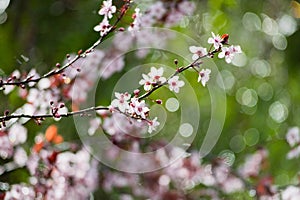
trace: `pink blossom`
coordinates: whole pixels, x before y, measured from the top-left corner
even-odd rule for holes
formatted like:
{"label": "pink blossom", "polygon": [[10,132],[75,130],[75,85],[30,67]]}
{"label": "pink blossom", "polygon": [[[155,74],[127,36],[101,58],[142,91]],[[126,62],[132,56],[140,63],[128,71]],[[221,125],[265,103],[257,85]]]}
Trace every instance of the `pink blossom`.
{"label": "pink blossom", "polygon": [[[5,90],[3,90],[3,93],[6,95],[10,93],[15,87],[16,86],[11,85],[7,85],[6,87],[5,85]],[[21,74],[18,70],[14,70],[11,75],[11,77],[16,77],[14,78],[19,79],[21,76]]]}
{"label": "pink blossom", "polygon": [[233,46],[233,45],[229,47],[222,47],[222,53],[221,51],[218,55],[219,58],[224,58],[225,56],[225,60],[227,63],[231,63],[235,55],[235,54],[240,53],[242,53],[240,46]]}
{"label": "pink blossom", "polygon": [[153,27],[153,26],[156,22],[155,18],[149,14],[141,16],[140,21],[140,27]]}
{"label": "pink blossom", "polygon": [[26,165],[27,169],[28,169],[30,174],[33,176],[36,174],[38,167],[40,158],[38,154],[33,152],[28,158]]}
{"label": "pink blossom", "polygon": [[164,4],[160,1],[157,2],[150,6],[149,10],[149,14],[147,15],[151,15],[150,16],[155,18],[156,19],[161,19],[167,11],[165,7],[164,8]]}
{"label": "pink blossom", "polygon": [[100,15],[104,15],[106,19],[107,16],[109,19],[113,17],[113,15],[112,14],[116,12],[116,6],[113,6],[112,4],[112,0],[106,0],[108,1],[103,1],[103,3],[102,8],[99,10],[98,14]]}
{"label": "pink blossom", "polygon": [[150,110],[146,105],[144,100],[140,101],[136,98],[132,98],[130,104],[130,108],[129,113],[131,114],[135,114],[139,116],[143,119],[147,119],[146,118]]}
{"label": "pink blossom", "polygon": [[127,194],[123,194],[121,195],[120,196],[120,200],[133,200],[133,197],[131,195]]}
{"label": "pink blossom", "polygon": [[184,18],[184,14],[174,9],[174,10],[171,11],[168,15],[165,22],[165,27],[171,27],[179,24],[180,21]]}
{"label": "pink blossom", "polygon": [[294,148],[288,152],[287,157],[289,159],[298,158],[300,154],[300,146],[298,146]]}
{"label": "pink blossom", "polygon": [[282,200],[296,200],[300,199],[300,188],[295,186],[291,186],[293,185],[289,186],[284,190],[282,192],[282,196],[281,194]]}
{"label": "pink blossom", "polygon": [[14,156],[13,158],[15,163],[19,166],[21,167],[25,166],[26,163],[28,159],[26,152],[22,147],[17,147],[15,151]]}
{"label": "pink blossom", "polygon": [[119,140],[117,141],[124,139],[125,135],[125,134],[136,135],[134,136],[139,136],[144,133],[145,133],[145,129],[146,127],[144,123],[139,122],[136,120],[130,120],[123,114],[117,113],[113,113],[111,117],[106,117],[104,120],[103,124],[103,128],[105,132],[112,136],[114,136],[114,139]]}
{"label": "pink blossom", "polygon": [[263,149],[256,151],[254,154],[247,157],[245,162],[244,165],[241,166],[239,170],[242,177],[246,178],[253,177],[253,176],[256,177],[260,172],[262,163],[266,158],[268,154],[268,153],[266,150]]}
{"label": "pink blossom", "polygon": [[107,19],[108,18],[104,18],[100,24],[95,26],[94,29],[96,32],[100,32],[100,35],[103,36],[107,34],[111,29],[112,28]]}
{"label": "pink blossom", "polygon": [[152,78],[155,83],[162,83],[166,81],[166,79],[167,78],[163,77],[163,73],[164,71],[162,67],[161,67],[158,69],[154,67],[151,67],[150,73],[148,74],[150,78]]}
{"label": "pink blossom", "polygon": [[174,76],[168,80],[169,87],[170,91],[174,91],[175,93],[179,93],[179,90],[181,86],[182,88],[185,84],[184,81],[179,80],[179,76]]}
{"label": "pink blossom", "polygon": [[13,149],[13,145],[10,141],[7,135],[5,134],[7,133],[0,132],[0,156],[2,159],[6,159],[11,157],[12,156],[14,151]]}
{"label": "pink blossom", "polygon": [[101,78],[106,79],[113,75],[116,72],[118,72],[122,70],[125,65],[125,60],[124,56],[120,55],[120,53],[118,52],[114,52],[114,49],[112,52],[108,52],[102,62],[101,67],[99,74],[101,75]]}
{"label": "pink blossom", "polygon": [[[28,160],[27,164],[32,163],[30,165],[30,171],[32,175],[35,175],[36,180],[32,180],[32,184],[40,191],[43,198],[48,199],[64,200],[65,199],[87,199],[90,193],[96,189],[98,181],[98,173],[97,169],[98,163],[94,159],[93,160],[87,151],[88,150],[82,149],[76,152],[65,151],[63,152],[57,152],[44,148],[38,153],[34,153]],[[43,165],[43,168],[38,168],[39,164]]]}
{"label": "pink blossom", "polygon": [[148,132],[151,133],[156,130],[156,128],[161,124],[157,121],[157,117],[154,118],[154,119],[148,122]]}
{"label": "pink blossom", "polygon": [[211,70],[209,69],[202,69],[199,73],[198,82],[202,81],[201,82],[204,87],[205,87],[206,83],[209,81],[210,77]]}
{"label": "pink blossom", "polygon": [[132,35],[127,32],[120,32],[116,34],[115,35],[113,39],[113,41],[114,47],[123,52],[124,52],[128,51],[131,47],[131,46],[133,43],[134,37],[132,37]]}
{"label": "pink blossom", "polygon": [[94,134],[99,127],[101,123],[101,118],[97,117],[91,120],[90,121],[90,125],[88,130],[88,134],[90,135],[94,135]]}
{"label": "pink blossom", "polygon": [[130,26],[129,25],[128,31],[132,32],[134,31],[138,31],[142,25],[142,19],[141,21],[142,13],[141,15],[140,10],[141,9],[137,8],[135,10],[135,14],[134,12],[133,17],[134,20]]}
{"label": "pink blossom", "polygon": [[233,193],[240,191],[243,191],[245,186],[242,180],[236,177],[232,176],[231,176],[226,179],[226,183],[225,181],[223,185],[222,183],[222,190],[226,193],[228,194]]}
{"label": "pink blossom", "polygon": [[143,80],[142,78],[139,82],[140,85],[144,85],[144,89],[145,91],[149,91],[152,87],[152,85],[156,84],[160,84],[165,82],[167,78],[163,77],[163,73],[164,71],[162,67],[158,69],[154,67],[151,67],[151,71],[147,74],[148,75],[142,74]]}
{"label": "pink blossom", "polygon": [[212,31],[212,37],[209,38],[208,41],[209,44],[213,44],[213,45],[215,49],[220,49],[218,48],[222,47],[222,40],[220,36],[221,35],[215,35]]}
{"label": "pink blossom", "polygon": [[143,80],[142,78],[139,82],[140,85],[144,85],[144,90],[147,91],[151,90],[152,86],[152,80],[148,75],[144,74],[142,74]]}
{"label": "pink blossom", "polygon": [[[42,114],[49,113],[50,104],[49,103],[50,101],[57,102],[59,98],[60,92],[57,88],[53,88],[52,90],[39,90],[35,88],[31,88],[33,89],[30,89],[27,97],[27,101],[28,103],[25,108],[29,109],[29,107],[31,107],[30,109],[33,114]],[[38,98],[38,102],[37,100]]]}
{"label": "pink blossom", "polygon": [[286,139],[289,145],[292,147],[299,143],[300,142],[300,138],[299,129],[298,127],[292,127],[294,128],[290,128],[288,131],[287,136],[286,134]]}
{"label": "pink blossom", "polygon": [[14,186],[13,184],[8,192],[7,191],[4,200],[16,200],[20,199],[25,200],[30,200],[35,199],[36,195],[34,189],[31,187],[24,184],[14,184]]}
{"label": "pink blossom", "polygon": [[202,47],[190,46],[189,49],[192,54],[193,52],[193,56],[192,58],[194,61],[202,57],[207,55],[207,49]]}
{"label": "pink blossom", "polygon": [[22,144],[26,142],[27,138],[27,129],[25,127],[18,123],[15,123],[10,127],[8,131],[8,135],[10,142],[14,145]]}
{"label": "pink blossom", "polygon": [[121,112],[125,113],[126,110],[129,109],[129,104],[128,100],[129,101],[131,96],[130,94],[126,92],[127,93],[121,93],[115,92],[115,95],[117,99],[115,99],[111,102],[111,106],[112,106],[119,109]]}
{"label": "pink blossom", "polygon": [[194,12],[196,8],[196,7],[195,3],[191,1],[181,1],[183,2],[179,3],[178,7],[179,11],[185,15],[192,15]]}
{"label": "pink blossom", "polygon": [[51,85],[51,82],[49,78],[42,78],[38,83],[37,85],[40,90],[48,89]]}

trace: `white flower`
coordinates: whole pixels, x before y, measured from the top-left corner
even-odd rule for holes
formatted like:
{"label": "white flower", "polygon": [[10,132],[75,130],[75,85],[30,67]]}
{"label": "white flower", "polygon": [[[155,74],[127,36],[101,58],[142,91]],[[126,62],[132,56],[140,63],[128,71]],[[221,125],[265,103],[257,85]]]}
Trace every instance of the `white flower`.
{"label": "white flower", "polygon": [[242,180],[236,177],[232,176],[228,178],[227,178],[225,182],[222,186],[222,190],[227,194],[233,193],[235,192],[242,191],[244,188],[244,184]]}
{"label": "white flower", "polygon": [[[6,95],[10,93],[15,87],[14,85],[7,85],[6,87],[5,85],[5,90],[3,90],[3,93]],[[15,70],[11,75],[11,77],[16,77],[14,78],[19,79],[21,77],[21,73],[17,70]]]}
{"label": "white flower", "polygon": [[110,24],[109,23],[108,19],[105,17],[102,22],[98,25],[94,27],[94,29],[96,32],[100,32],[100,35],[103,36],[108,33],[111,29],[112,28]]}
{"label": "white flower", "polygon": [[208,41],[209,44],[213,44],[215,49],[220,49],[218,48],[222,47],[222,37],[221,39],[220,35],[215,35],[212,31],[212,37],[209,38]]}
{"label": "white flower", "polygon": [[229,47],[222,47],[222,52],[218,54],[219,59],[220,58],[224,58],[225,56],[225,60],[227,63],[231,63],[231,62],[234,57],[236,53],[240,53],[242,52],[240,46],[233,46],[233,45]]}
{"label": "white flower", "polygon": [[166,78],[164,77],[162,77],[164,71],[162,67],[158,69],[154,68],[156,67],[151,67],[151,69],[148,75],[149,75],[149,77],[153,79],[155,83],[161,82],[161,83],[166,81]]}
{"label": "white flower", "polygon": [[26,142],[27,138],[27,129],[23,126],[17,123],[14,123],[10,128],[8,132],[8,136],[11,143],[14,145],[22,144]]}
{"label": "white flower", "polygon": [[289,145],[292,147],[299,143],[300,141],[299,128],[297,127],[292,127],[294,128],[290,128],[288,131],[287,136],[286,134],[286,139]]}
{"label": "white flower", "polygon": [[206,83],[209,81],[210,77],[211,70],[209,69],[202,69],[199,73],[198,82],[202,81],[201,82],[201,83],[205,88]]}
{"label": "white flower", "polygon": [[137,8],[135,10],[135,14],[134,12],[133,17],[134,20],[130,26],[129,25],[128,31],[136,31],[140,29],[142,23],[140,22],[142,22],[141,19],[142,13],[141,15],[140,10],[141,9]]}
{"label": "white flower", "polygon": [[96,131],[99,127],[101,123],[101,118],[99,118],[97,117],[89,121],[90,126],[88,130],[88,134],[90,135],[94,135]]}
{"label": "white flower", "polygon": [[147,75],[143,74],[142,73],[143,79],[141,79],[139,83],[140,85],[144,85],[144,89],[145,91],[149,91],[152,87],[153,84],[157,84],[166,82],[166,78],[162,76],[164,71],[162,67],[158,69],[154,67],[151,67],[151,69],[149,73]]}
{"label": "white flower", "polygon": [[182,1],[178,6],[179,11],[185,15],[189,15],[188,16],[193,14],[196,8],[196,6],[194,2],[190,1]]}
{"label": "white flower", "polygon": [[5,134],[2,135],[1,131],[0,133],[0,158],[5,159],[10,158],[13,154],[14,152],[13,145],[10,141],[7,135]]}
{"label": "white flower", "polygon": [[139,82],[140,85],[144,85],[144,89],[145,91],[149,91],[152,87],[152,80],[148,75],[144,74],[142,74],[143,80],[142,78]]}
{"label": "white flower", "polygon": [[13,157],[14,161],[17,165],[21,167],[25,166],[26,163],[28,159],[28,157],[25,151],[22,147],[17,147]]}
{"label": "white flower", "polygon": [[47,89],[51,86],[51,82],[49,78],[42,78],[38,83],[38,88],[41,90]]}
{"label": "white flower", "polygon": [[120,111],[124,113],[129,107],[128,100],[130,99],[131,95],[126,92],[127,93],[120,93],[116,92],[115,95],[117,98],[118,99],[114,99],[111,103],[111,107],[112,106],[119,109]]}
{"label": "white flower", "polygon": [[148,132],[151,133],[156,130],[156,128],[161,124],[157,121],[157,117],[156,116],[153,120],[148,122]]}
{"label": "white flower", "polygon": [[29,200],[30,199],[34,199],[36,198],[36,194],[33,188],[24,184],[14,184],[13,186],[12,184],[10,190],[6,192],[4,199],[6,200],[19,199]]}
{"label": "white flower", "polygon": [[300,146],[297,146],[297,147],[293,149],[290,151],[289,152],[287,155],[287,159],[289,159],[298,158],[300,154]]}
{"label": "white flower", "polygon": [[124,59],[126,59],[121,54],[116,51],[117,52],[114,52],[106,54],[107,57],[103,59],[103,60],[101,63],[101,68],[99,74],[102,76],[100,77],[106,80],[111,76],[116,72],[118,72],[122,70],[125,65]]}
{"label": "white flower", "polygon": [[104,15],[104,16],[109,18],[109,19],[113,17],[113,15],[112,14],[116,12],[116,6],[113,6],[112,4],[112,0],[106,0],[108,1],[103,1],[103,3],[102,7],[99,11],[98,14],[100,15]]}
{"label": "white flower", "polygon": [[260,149],[253,154],[249,156],[246,157],[246,160],[244,164],[239,168],[239,172],[240,174],[243,178],[256,177],[260,173],[262,165],[264,161],[267,157],[268,156],[268,152],[264,149]]}
{"label": "white flower", "polygon": [[282,193],[282,200],[295,200],[300,199],[300,188],[295,186],[288,186]]}
{"label": "white flower", "polygon": [[161,19],[165,14],[167,10],[166,9],[161,1],[159,1],[157,2],[152,5],[151,6],[149,9],[149,13],[148,15],[152,17],[157,19]]}
{"label": "white flower", "polygon": [[179,76],[175,76],[171,78],[168,81],[170,91],[174,91],[175,93],[179,93],[180,86],[181,87],[182,87],[185,85],[184,81],[179,80]]}
{"label": "white flower", "polygon": [[196,60],[200,58],[201,57],[203,57],[207,55],[207,49],[202,47],[190,46],[189,48],[190,52],[194,54],[192,58],[194,60]]}
{"label": "white flower", "polygon": [[130,112],[131,114],[135,114],[139,116],[144,119],[146,119],[146,117],[148,113],[150,110],[146,105],[144,100],[140,101],[136,98],[132,98],[131,101],[130,106],[131,110]]}
{"label": "white flower", "polygon": [[90,155],[89,154],[86,150],[83,149],[79,151],[76,154],[68,151],[61,153],[57,155],[56,166],[60,173],[65,176],[72,176],[75,178],[81,179],[84,178],[90,167],[90,162],[89,164],[90,159]]}

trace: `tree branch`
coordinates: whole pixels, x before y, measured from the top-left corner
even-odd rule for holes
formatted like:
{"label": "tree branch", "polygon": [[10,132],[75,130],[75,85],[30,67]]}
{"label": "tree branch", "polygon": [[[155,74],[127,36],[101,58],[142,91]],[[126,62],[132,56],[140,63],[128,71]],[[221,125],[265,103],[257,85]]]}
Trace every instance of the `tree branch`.
{"label": "tree branch", "polygon": [[184,67],[178,68],[175,73],[170,76],[166,81],[155,86],[150,90],[145,93],[139,97],[137,98],[140,100],[141,100],[148,97],[149,96],[154,92],[163,86],[168,84],[168,81],[173,77],[185,71],[190,68],[194,68],[199,61],[203,58],[208,57],[213,57],[214,55],[215,54],[221,51],[221,48],[220,48],[218,49],[217,49],[208,53],[207,54],[200,57],[196,60],[190,64]]}
{"label": "tree branch", "polygon": [[90,53],[100,44],[101,44],[104,39],[113,32],[117,29],[118,24],[124,16],[129,8],[130,4],[130,0],[126,0],[124,4],[120,10],[120,13],[117,19],[112,26],[112,27],[107,33],[102,36],[90,47],[84,51],[83,52],[79,51],[77,55],[71,60],[63,66],[59,68],[55,69],[52,69],[52,70],[37,78],[33,78],[32,76],[27,77],[24,79],[20,81],[6,81],[0,80],[0,87],[7,86],[7,85],[24,86],[28,84],[33,82],[36,83],[41,80],[41,79],[50,77],[61,73],[81,58],[84,58]]}
{"label": "tree branch", "polygon": [[[7,121],[14,118],[28,118],[38,120],[42,120],[46,118],[54,118],[53,114],[40,114],[36,115],[20,114],[13,114],[11,115],[1,116],[0,119],[1,122]],[[99,106],[97,107],[92,107],[77,111],[69,112],[68,112],[64,114],[60,114],[59,117],[68,117],[72,116],[83,115],[100,110],[109,110],[109,108],[107,107]]]}

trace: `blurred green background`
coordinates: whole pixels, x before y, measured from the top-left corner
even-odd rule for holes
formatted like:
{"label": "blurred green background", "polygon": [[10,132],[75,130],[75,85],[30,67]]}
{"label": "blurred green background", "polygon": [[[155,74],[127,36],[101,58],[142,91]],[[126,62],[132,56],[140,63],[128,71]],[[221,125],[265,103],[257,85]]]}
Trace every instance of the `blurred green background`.
{"label": "blurred green background", "polygon": [[[226,119],[222,134],[210,156],[221,155],[228,152],[234,156],[236,165],[244,161],[245,155],[253,152],[259,147],[266,147],[270,152],[270,168],[267,173],[274,176],[276,184],[283,185],[292,182],[292,178],[299,169],[299,161],[287,163],[286,154],[289,148],[284,139],[288,127],[300,125],[300,86],[299,82],[300,72],[300,63],[299,54],[300,40],[299,21],[300,5],[297,1],[281,0],[214,0],[202,1],[196,1],[197,9],[194,16],[186,18],[179,26],[174,29],[190,36],[201,43],[205,43],[211,31],[222,34],[227,32],[230,36],[230,42],[241,45],[243,52],[231,65],[219,59],[214,59],[223,79],[227,96],[226,109]],[[72,53],[90,46],[98,37],[98,33],[94,32],[93,28],[101,19],[97,13],[101,1],[93,0],[40,0],[12,0],[5,12],[0,15],[0,76],[9,75],[15,68],[25,72],[33,68],[42,74],[54,67],[56,62],[62,62],[65,58],[67,53]],[[207,107],[210,103],[208,91],[202,88],[198,94],[201,111],[200,132],[206,132],[211,111]],[[13,110],[23,103],[14,92],[8,97],[1,94],[1,112],[8,108]],[[58,124],[59,129],[64,131],[65,140],[78,140],[71,119],[63,119]],[[107,90],[100,96],[107,98],[100,102],[109,102],[114,82],[120,77],[121,73],[104,82]],[[48,120],[39,128],[33,123],[27,124],[31,141],[36,133],[44,131],[53,121]],[[194,141],[193,148],[199,148],[203,138],[200,133]],[[136,61],[127,59],[124,71],[129,70],[131,65]],[[190,82],[196,87],[200,87],[195,80]],[[121,1],[113,1],[117,4],[121,4]],[[125,19],[124,26],[128,25]]]}

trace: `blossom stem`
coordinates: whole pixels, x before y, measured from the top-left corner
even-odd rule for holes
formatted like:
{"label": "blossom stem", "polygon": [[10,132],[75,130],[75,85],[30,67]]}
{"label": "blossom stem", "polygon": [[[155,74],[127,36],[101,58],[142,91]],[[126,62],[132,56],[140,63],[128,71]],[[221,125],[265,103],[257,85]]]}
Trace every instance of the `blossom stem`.
{"label": "blossom stem", "polygon": [[197,71],[195,68],[195,65],[203,58],[207,57],[212,56],[218,52],[220,52],[221,49],[220,48],[213,51],[207,53],[207,54],[200,57],[194,61],[190,64],[184,67],[178,68],[166,81],[162,83],[157,85],[150,90],[139,97],[137,98],[140,100],[144,99],[151,95],[154,92],[160,88],[168,83],[168,79],[169,80],[173,77],[185,71],[190,68],[192,68],[196,70]]}
{"label": "blossom stem", "polygon": [[[38,120],[42,120],[46,118],[53,118],[53,115],[51,114],[40,114],[36,115],[20,114],[13,114],[11,115],[1,116],[0,119],[1,122],[11,120],[9,119],[20,118],[28,118]],[[109,110],[109,108],[107,107],[100,106],[96,107],[92,107],[77,111],[69,112],[68,112],[64,114],[60,114],[60,117],[67,117],[80,115],[84,115],[95,111],[102,110]]]}
{"label": "blossom stem", "polygon": [[[188,65],[184,67],[179,68],[165,81],[155,86],[150,90],[142,95],[138,97],[138,101],[146,98],[152,94],[154,92],[163,86],[168,84],[168,80],[169,80],[173,77],[185,71],[190,68],[194,68],[199,61],[203,58],[208,57],[212,57],[213,55],[221,50],[221,48],[220,48],[207,53],[207,54],[200,57],[199,58]],[[46,118],[54,118],[53,114],[43,114],[37,115],[17,114],[14,114],[10,115],[0,116],[0,122],[4,122],[14,118],[27,118],[37,120],[42,120]],[[85,115],[85,114],[99,110],[109,110],[109,107],[98,106],[96,107],[92,107],[77,111],[65,113],[66,114],[60,114],[60,117],[68,117],[78,115]],[[94,48],[99,44],[95,44],[99,41],[99,43],[100,43],[102,36],[93,46],[88,49],[92,49]],[[132,116],[129,116],[124,113],[122,114],[124,114],[129,117],[136,119],[143,119]],[[122,113],[120,110],[119,112]]]}
{"label": "blossom stem", "polygon": [[33,78],[30,76],[20,81],[8,81],[4,82],[2,79],[0,82],[0,88],[7,85],[24,86],[29,84],[27,83],[36,83],[40,81],[41,79],[50,77],[55,75],[60,74],[66,69],[68,68],[78,60],[81,58],[84,58],[89,54],[94,51],[94,50],[98,45],[102,43],[105,38],[107,38],[110,33],[114,32],[117,28],[118,23],[120,22],[126,13],[126,12],[129,8],[130,4],[130,1],[125,1],[124,5],[123,5],[120,13],[116,20],[109,31],[98,39],[94,44],[81,53],[79,53],[72,59],[67,63],[61,67],[59,68],[53,69],[41,76],[37,78]]}

